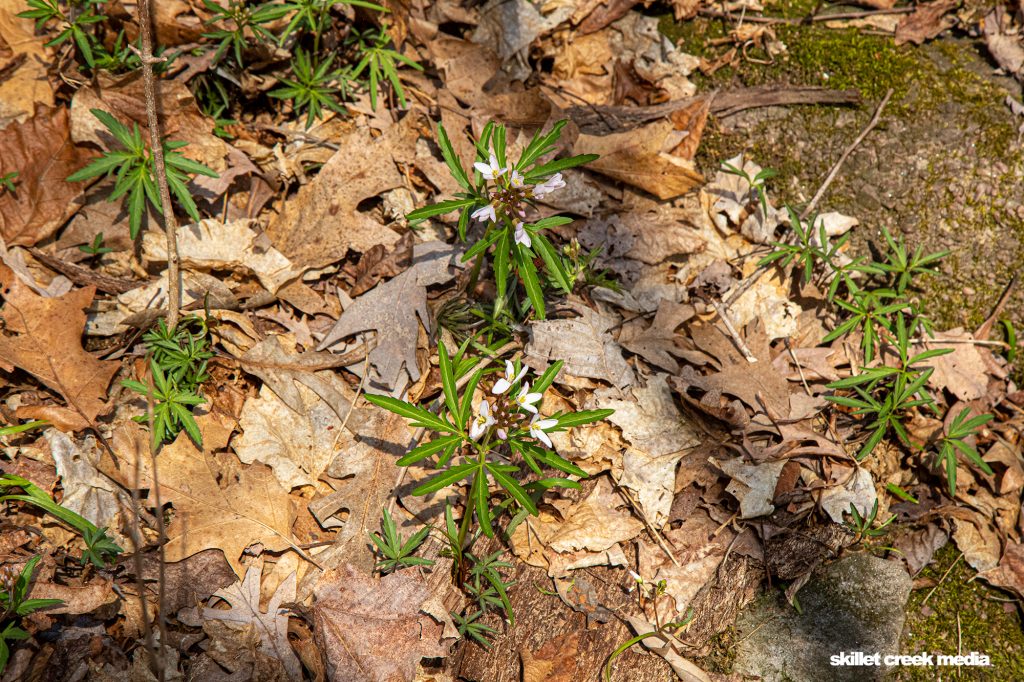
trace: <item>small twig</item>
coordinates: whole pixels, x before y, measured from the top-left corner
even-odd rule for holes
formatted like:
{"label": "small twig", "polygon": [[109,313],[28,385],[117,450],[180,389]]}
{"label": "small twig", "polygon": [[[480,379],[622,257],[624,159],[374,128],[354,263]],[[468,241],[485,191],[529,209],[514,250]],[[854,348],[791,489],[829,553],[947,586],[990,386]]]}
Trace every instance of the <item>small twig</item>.
{"label": "small twig", "polygon": [[894,92],[893,88],[889,88],[876,109],[870,121],[857,137],[846,149],[830,170],[824,181],[800,216],[802,220],[811,215],[820,200],[837,175],[846,160],[868,135],[878,124],[885,108]]}
{"label": "small twig", "polygon": [[711,299],[710,303],[724,324],[738,349],[747,361],[752,364],[757,362],[757,358],[751,352],[735,328],[728,315],[723,305]]}
{"label": "small twig", "polygon": [[931,589],[922,602],[922,606],[926,605],[928,601],[933,594],[944,582],[953,568],[958,564],[960,560],[964,558],[964,554],[962,552],[957,558],[946,570],[940,579],[940,581]]}
{"label": "small twig", "polygon": [[154,173],[159,192],[167,242],[168,266],[168,304],[167,327],[173,330],[176,326],[179,315],[181,297],[179,277],[180,261],[176,238],[177,223],[174,215],[167,178],[158,115],[156,84],[153,65],[164,60],[153,57],[153,44],[151,4],[150,0],[138,0],[138,10],[141,40],[141,56],[146,110],[149,130]]}
{"label": "small twig", "polygon": [[[158,587],[157,620],[160,637],[159,647],[161,659],[161,663],[157,665],[158,671],[158,680],[164,680],[165,672],[162,663],[163,648],[167,645],[168,640],[166,627],[165,598],[166,586],[165,543],[166,533],[163,514],[157,459],[157,445],[150,436],[148,450],[150,455],[152,486],[156,511],[155,516],[159,541],[157,550],[158,554]],[[149,432],[152,436],[156,431],[154,423],[155,407],[153,376],[151,372],[147,372],[147,413]],[[136,478],[134,485],[138,489],[140,481]]]}
{"label": "small twig", "polygon": [[646,514],[633,499],[626,489],[622,486],[617,486],[617,490],[627,501],[640,517],[642,521],[659,546],[677,567],[682,567],[668,546],[661,534],[657,531],[649,520]]}
{"label": "small twig", "polygon": [[812,397],[812,392],[811,392],[801,365],[792,348],[789,338],[785,338],[785,344],[790,356],[797,368],[804,388],[807,395]]}
{"label": "small twig", "polygon": [[[799,219],[804,220],[812,213],[828,188],[834,180],[845,161],[875,127],[879,122],[883,111],[894,92],[890,87],[877,107],[870,121],[857,137],[847,148],[830,170],[824,181],[801,214]],[[726,307],[730,306],[752,286],[757,282],[760,278],[771,266],[765,265],[760,267],[738,286],[736,290],[725,302]]]}

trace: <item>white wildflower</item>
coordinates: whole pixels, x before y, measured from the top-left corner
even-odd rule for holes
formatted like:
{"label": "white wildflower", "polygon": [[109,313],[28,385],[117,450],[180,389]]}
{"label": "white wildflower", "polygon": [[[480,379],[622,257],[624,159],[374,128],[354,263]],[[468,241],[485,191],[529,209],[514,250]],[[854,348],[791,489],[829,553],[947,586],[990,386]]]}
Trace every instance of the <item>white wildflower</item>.
{"label": "white wildflower", "polygon": [[503,394],[514,384],[519,382],[523,378],[527,371],[527,367],[523,366],[518,374],[516,374],[514,366],[512,362],[506,360],[506,367],[504,377],[498,380],[495,384],[492,390],[492,394],[498,395]]}
{"label": "white wildflower", "polygon": [[527,381],[523,386],[519,393],[514,400],[515,404],[520,408],[530,412],[534,414],[538,414],[538,409],[534,404],[541,400],[542,393],[529,393],[529,384]]}
{"label": "white wildflower", "polygon": [[499,166],[498,161],[493,151],[490,155],[489,164],[481,162],[475,162],[474,166],[486,180],[495,180],[503,175],[508,169],[504,169]]}
{"label": "white wildflower", "polygon": [[516,170],[514,168],[511,173],[510,182],[510,186],[514,188],[520,188],[524,187],[525,183],[524,177]]}
{"label": "white wildflower", "polygon": [[529,435],[545,444],[549,448],[553,447],[551,439],[545,431],[557,425],[558,421],[555,419],[540,419],[540,414],[535,414],[530,423],[529,428]]}
{"label": "white wildflower", "polygon": [[472,213],[471,217],[476,220],[489,220],[492,222],[496,222],[496,214],[494,204],[488,204],[479,208]]}
{"label": "white wildflower", "polygon": [[556,173],[540,184],[534,187],[532,192],[534,197],[539,199],[556,190],[567,186],[562,177],[561,173]]}
{"label": "white wildflower", "polygon": [[520,221],[515,224],[514,241],[528,248],[532,247],[532,241],[529,234],[526,229],[523,222]]}
{"label": "white wildflower", "polygon": [[490,403],[486,400],[481,400],[477,409],[477,414],[470,425],[470,438],[477,441],[495,421]]}

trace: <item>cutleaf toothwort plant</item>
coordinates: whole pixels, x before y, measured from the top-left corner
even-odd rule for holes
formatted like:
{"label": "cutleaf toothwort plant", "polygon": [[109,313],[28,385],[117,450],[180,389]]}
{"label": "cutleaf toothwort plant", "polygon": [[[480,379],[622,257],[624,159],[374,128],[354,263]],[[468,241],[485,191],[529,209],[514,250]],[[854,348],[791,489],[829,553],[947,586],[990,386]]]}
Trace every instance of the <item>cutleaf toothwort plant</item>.
{"label": "cutleaf toothwort plant", "polygon": [[[463,514],[458,533],[458,547],[463,548],[474,514],[485,536],[493,537],[495,519],[504,511],[522,510],[532,515],[537,515],[537,501],[544,490],[555,487],[579,488],[578,483],[568,478],[548,475],[546,469],[581,478],[586,477],[586,472],[554,452],[549,434],[607,418],[614,410],[591,410],[542,416],[539,411],[543,395],[561,368],[562,362],[553,363],[542,375],[531,382],[526,368],[518,362],[507,362],[502,377],[482,387],[483,396],[476,400],[475,395],[485,376],[484,368],[473,370],[460,395],[457,389],[458,378],[455,369],[460,364],[461,351],[453,361],[442,342],[439,346],[439,362],[444,399],[437,415],[412,403],[386,396],[368,395],[369,402],[409,419],[412,426],[425,428],[434,434],[433,439],[416,447],[397,462],[401,467],[432,460],[438,473],[413,491],[414,495],[426,495],[463,481],[469,481]],[[492,507],[492,481],[508,498]]]}
{"label": "cutleaf toothwort plant", "polygon": [[490,254],[499,299],[504,297],[515,277],[521,282],[538,318],[545,318],[543,290],[534,259],[541,258],[551,278],[562,291],[569,293],[574,285],[560,255],[544,233],[545,229],[573,222],[569,217],[554,216],[528,223],[528,211],[537,200],[565,186],[561,171],[595,160],[597,155],[587,154],[540,163],[541,159],[555,150],[566,121],[560,121],[546,133],[537,132],[514,164],[507,159],[506,129],[502,124],[488,123],[476,143],[476,159],[470,176],[457,156],[443,125],[438,127],[438,144],[452,176],[463,189],[455,198],[413,211],[407,218],[415,221],[460,210],[458,233],[461,240],[466,241],[471,221],[478,221],[484,224],[483,234],[464,254],[463,261]]}

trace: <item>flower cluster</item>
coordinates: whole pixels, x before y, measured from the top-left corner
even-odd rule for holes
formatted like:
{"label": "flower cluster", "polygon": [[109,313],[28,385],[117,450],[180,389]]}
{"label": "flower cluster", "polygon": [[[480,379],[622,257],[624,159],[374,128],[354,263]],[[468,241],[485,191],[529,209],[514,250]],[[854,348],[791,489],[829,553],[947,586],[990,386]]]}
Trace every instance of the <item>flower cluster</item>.
{"label": "flower cluster", "polygon": [[[473,220],[484,223],[483,232],[463,255],[463,262],[478,258],[491,260],[498,298],[504,298],[509,288],[516,289],[518,280],[537,318],[545,318],[545,284],[552,284],[565,293],[570,293],[575,284],[559,251],[544,233],[548,229],[571,223],[571,218],[555,215],[531,222],[527,221],[527,209],[532,203],[565,186],[562,171],[593,161],[598,156],[591,154],[542,161],[558,152],[558,138],[567,121],[559,121],[547,132],[538,130],[514,162],[508,155],[506,128],[502,124],[488,123],[475,143],[476,155],[468,173],[457,155],[443,127],[439,125],[437,142],[451,174],[462,190],[453,198],[415,210],[407,215],[411,222],[459,211],[458,234],[462,241],[470,239],[469,227]],[[541,263],[548,277],[542,278],[538,268]]]}
{"label": "flower cluster", "polygon": [[528,436],[543,443],[549,448],[554,447],[546,431],[558,425],[558,420],[541,418],[536,405],[542,398],[542,392],[530,392],[530,382],[522,383],[517,392],[511,389],[521,383],[527,371],[527,367],[523,366],[518,371],[511,361],[506,361],[505,373],[493,386],[490,392],[492,398],[483,398],[478,404],[476,413],[469,427],[469,434],[472,440],[477,441],[493,427],[498,438],[503,441],[508,440],[510,431],[520,428],[528,413],[533,414],[526,429]]}
{"label": "flower cluster", "polygon": [[472,212],[471,217],[475,220],[495,223],[502,219],[508,219],[514,223],[514,242],[528,248],[532,246],[532,240],[523,221],[526,216],[525,206],[530,200],[543,198],[549,194],[566,186],[561,174],[557,172],[540,183],[533,185],[527,183],[523,175],[516,168],[502,168],[495,154],[491,151],[488,163],[475,162],[474,167],[484,179],[495,183],[494,187],[489,189],[487,195],[489,202]]}

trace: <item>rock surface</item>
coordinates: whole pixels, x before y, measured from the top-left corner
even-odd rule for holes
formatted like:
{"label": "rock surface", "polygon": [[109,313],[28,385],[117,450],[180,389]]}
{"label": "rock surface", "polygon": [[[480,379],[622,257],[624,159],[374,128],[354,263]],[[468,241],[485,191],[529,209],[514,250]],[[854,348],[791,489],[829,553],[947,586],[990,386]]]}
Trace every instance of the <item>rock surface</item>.
{"label": "rock surface", "polygon": [[869,654],[915,653],[899,651],[899,641],[905,618],[905,608],[913,583],[901,564],[864,554],[849,556],[818,570],[798,594],[802,614],[769,595],[756,600],[737,622],[739,641],[734,671],[748,675],[759,675],[767,682],[819,682],[823,680],[849,681],[881,680],[887,675],[885,667],[832,667],[829,658],[836,653],[860,651]]}

